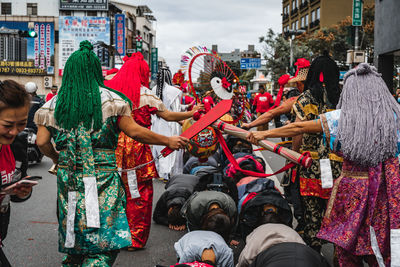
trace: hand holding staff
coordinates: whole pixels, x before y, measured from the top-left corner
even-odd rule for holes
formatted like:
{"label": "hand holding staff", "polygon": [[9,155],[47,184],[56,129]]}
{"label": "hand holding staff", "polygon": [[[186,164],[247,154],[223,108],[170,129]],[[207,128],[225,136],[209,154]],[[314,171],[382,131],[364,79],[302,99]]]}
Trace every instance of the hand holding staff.
{"label": "hand holding staff", "polygon": [[[280,155],[290,161],[308,168],[312,164],[312,159],[309,155],[301,154],[276,144],[276,143],[266,140],[257,141],[254,139],[253,141],[257,143],[257,145],[277,154]],[[226,133],[237,137],[246,140],[250,132],[248,131],[234,126],[223,122],[218,120],[212,124],[213,127]],[[258,138],[257,136],[254,136],[255,133],[253,133],[253,137]]]}

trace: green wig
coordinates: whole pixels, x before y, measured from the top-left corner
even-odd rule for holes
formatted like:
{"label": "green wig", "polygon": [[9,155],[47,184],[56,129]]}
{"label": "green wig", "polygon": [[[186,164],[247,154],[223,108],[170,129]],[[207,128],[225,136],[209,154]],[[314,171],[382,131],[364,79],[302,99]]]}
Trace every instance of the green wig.
{"label": "green wig", "polygon": [[86,129],[100,130],[102,124],[102,106],[99,87],[104,87],[116,93],[125,100],[130,103],[129,99],[124,95],[104,85],[101,66],[99,59],[93,51],[93,46],[89,41],[85,40],[80,43],[80,48],[71,55],[66,62],[63,74],[62,84],[58,96],[55,111],[55,118],[58,125],[62,128],[69,130],[76,129],[81,122]]}

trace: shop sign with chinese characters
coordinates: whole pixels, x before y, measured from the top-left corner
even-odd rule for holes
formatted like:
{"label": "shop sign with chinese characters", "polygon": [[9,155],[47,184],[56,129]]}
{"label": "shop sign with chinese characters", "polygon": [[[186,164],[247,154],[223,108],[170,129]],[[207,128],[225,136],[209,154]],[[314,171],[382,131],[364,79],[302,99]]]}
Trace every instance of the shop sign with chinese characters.
{"label": "shop sign with chinese characters", "polygon": [[[0,37],[2,41],[0,47],[0,74],[15,75],[45,75],[52,74],[54,67],[54,23],[50,22],[30,22],[4,21],[0,21]],[[33,38],[29,37],[23,37],[18,33],[29,30],[34,30],[38,36]]]}
{"label": "shop sign with chinese characters", "polygon": [[118,53],[121,57],[125,56],[125,15],[123,14],[116,14],[115,17],[115,32],[116,48]]}
{"label": "shop sign with chinese characters", "polygon": [[101,46],[97,44],[110,45],[110,20],[106,17],[85,17],[65,16],[61,16],[59,20],[59,75],[62,75],[62,71],[69,56],[75,51],[79,49],[79,45],[81,41],[87,40],[95,45],[95,50],[101,48]]}

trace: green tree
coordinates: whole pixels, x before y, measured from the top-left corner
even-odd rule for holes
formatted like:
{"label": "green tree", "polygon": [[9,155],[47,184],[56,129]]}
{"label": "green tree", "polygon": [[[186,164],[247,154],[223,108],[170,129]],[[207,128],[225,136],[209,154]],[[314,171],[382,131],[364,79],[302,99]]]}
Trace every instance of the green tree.
{"label": "green tree", "polygon": [[[287,40],[280,34],[275,33],[272,29],[268,29],[268,31],[266,35],[259,38],[259,42],[263,44],[263,55],[267,62],[266,65],[267,69],[271,72],[273,81],[277,81],[281,75],[287,73],[290,67],[290,47],[289,40]],[[297,39],[292,41],[293,54],[293,58],[295,63],[298,58],[304,58],[309,59],[312,55],[311,51],[304,43]]]}
{"label": "green tree", "polygon": [[249,91],[250,87],[249,89],[250,84],[250,80],[253,79],[256,74],[256,70],[254,69],[250,69],[246,71],[243,71],[242,75],[239,78],[241,82],[241,84],[246,86]]}
{"label": "green tree", "polygon": [[[303,44],[311,49],[314,54],[320,54],[327,50],[335,60],[341,63],[346,62],[347,50],[354,48],[354,28],[352,25],[352,21],[351,17],[347,17],[337,24],[311,32],[300,35],[296,39]],[[359,28],[360,44],[361,50],[366,50],[372,61],[374,37],[374,4],[369,5],[365,5],[363,11],[363,25]]]}

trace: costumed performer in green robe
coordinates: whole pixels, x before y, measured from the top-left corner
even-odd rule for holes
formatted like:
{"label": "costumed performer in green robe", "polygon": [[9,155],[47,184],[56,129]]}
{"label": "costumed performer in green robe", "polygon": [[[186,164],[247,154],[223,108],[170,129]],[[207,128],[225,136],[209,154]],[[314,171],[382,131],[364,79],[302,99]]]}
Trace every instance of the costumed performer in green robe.
{"label": "costumed performer in green robe", "polygon": [[[58,164],[57,179],[59,235],[59,251],[67,254],[63,261],[63,266],[112,266],[120,249],[131,245],[131,236],[125,211],[125,204],[126,200],[123,186],[116,165],[114,152],[116,148],[120,131],[132,138],[142,143],[165,145],[173,149],[178,149],[184,147],[188,140],[178,136],[168,137],[157,134],[136,124],[131,116],[130,102],[123,94],[104,86],[100,61],[93,51],[93,46],[87,41],[82,41],[79,49],[70,56],[65,65],[62,84],[59,94],[46,103],[35,115],[35,121],[38,126],[37,143],[43,153],[52,159],[54,163]],[[55,141],[56,151],[51,143],[51,137]]]}

